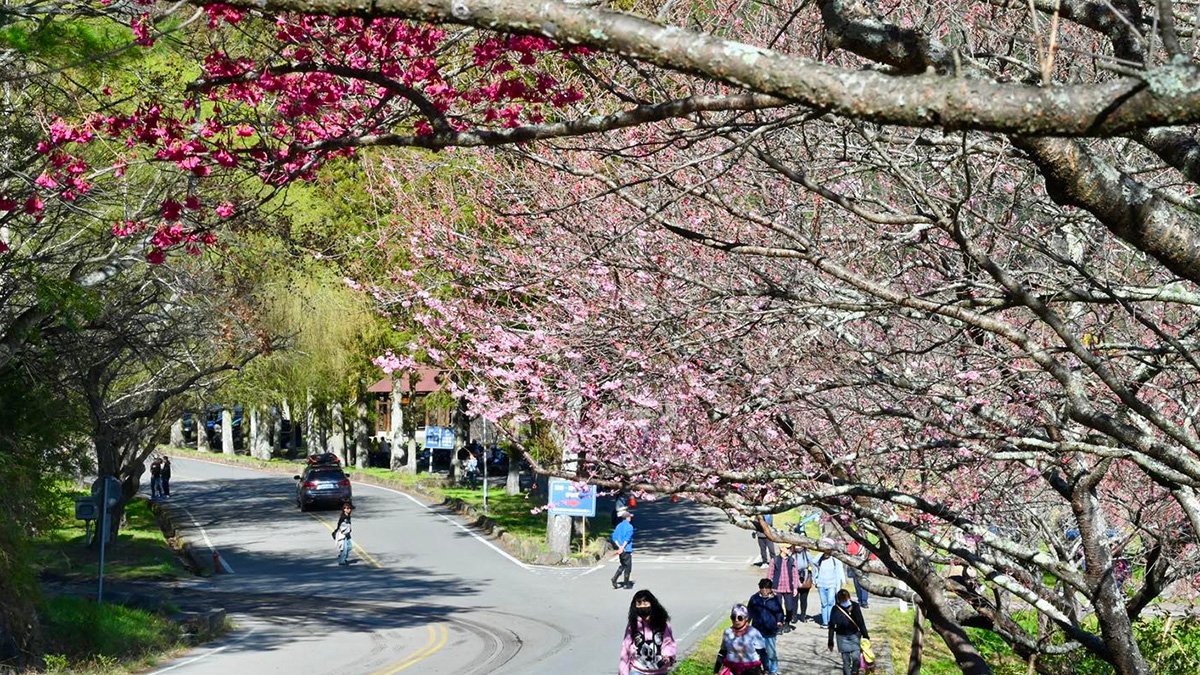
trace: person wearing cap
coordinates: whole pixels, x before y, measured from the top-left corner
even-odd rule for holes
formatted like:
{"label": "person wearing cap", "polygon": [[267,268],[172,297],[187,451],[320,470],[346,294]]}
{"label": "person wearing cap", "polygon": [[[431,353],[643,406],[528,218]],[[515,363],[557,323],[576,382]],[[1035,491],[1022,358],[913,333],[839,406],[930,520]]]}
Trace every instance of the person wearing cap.
{"label": "person wearing cap", "polygon": [[627,509],[618,509],[618,517],[621,521],[614,530],[612,534],[612,540],[617,549],[616,554],[619,560],[619,565],[611,580],[613,589],[619,588],[617,578],[624,574],[624,587],[631,587],[630,578],[632,567],[632,561],[634,528],[631,523],[633,512]]}
{"label": "person wearing cap", "polygon": [[780,598],[773,590],[773,581],[767,577],[758,582],[759,591],[748,599],[747,605],[752,626],[758,630],[763,637],[764,643],[765,658],[763,662],[766,672],[773,675],[778,672],[778,662],[776,648],[776,640],[779,632],[785,625],[785,614]]}
{"label": "person wearing cap", "polygon": [[763,664],[766,660],[766,646],[762,634],[750,624],[748,608],[742,604],[737,604],[732,607],[730,616],[731,626],[724,631],[721,645],[714,667],[714,675],[721,672],[723,667],[733,675],[761,675],[763,671]]}
{"label": "person wearing cap", "polygon": [[821,619],[820,624],[823,628],[828,625],[833,608],[837,591],[847,582],[843,563],[829,552],[833,547],[833,542],[829,540],[821,540],[822,548],[826,549],[814,563],[814,585],[817,587],[821,604]]}

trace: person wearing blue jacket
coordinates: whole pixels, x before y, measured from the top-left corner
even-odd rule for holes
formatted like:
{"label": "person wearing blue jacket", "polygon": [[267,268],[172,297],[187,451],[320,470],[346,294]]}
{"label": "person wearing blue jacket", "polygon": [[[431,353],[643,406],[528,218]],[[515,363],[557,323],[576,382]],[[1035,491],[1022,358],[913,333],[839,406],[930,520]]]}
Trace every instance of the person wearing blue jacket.
{"label": "person wearing blue jacket", "polygon": [[634,528],[631,523],[633,512],[627,509],[620,509],[617,516],[621,521],[614,530],[612,534],[612,540],[617,549],[616,553],[619,560],[619,565],[611,581],[613,589],[619,589],[617,578],[624,574],[624,587],[632,587],[630,576],[632,568],[632,561]]}
{"label": "person wearing blue jacket", "polygon": [[774,674],[778,672],[778,661],[776,647],[776,641],[779,631],[785,624],[785,614],[780,597],[774,593],[772,579],[764,578],[759,581],[759,592],[752,596],[747,603],[751,624],[763,637],[765,645],[765,661],[764,665],[767,673]]}

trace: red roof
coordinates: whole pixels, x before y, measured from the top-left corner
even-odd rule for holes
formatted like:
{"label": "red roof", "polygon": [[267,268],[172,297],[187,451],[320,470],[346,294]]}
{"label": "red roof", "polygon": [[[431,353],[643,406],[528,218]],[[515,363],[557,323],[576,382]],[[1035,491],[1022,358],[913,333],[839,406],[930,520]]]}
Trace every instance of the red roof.
{"label": "red roof", "polygon": [[[442,384],[435,379],[442,372],[437,369],[425,366],[417,366],[416,371],[418,377],[413,387],[413,392],[417,394],[428,394],[442,389]],[[368,388],[368,392],[377,393],[390,393],[392,389],[392,378],[389,376],[375,383]],[[408,373],[401,373],[400,377],[405,378]],[[407,382],[402,378],[401,387]]]}

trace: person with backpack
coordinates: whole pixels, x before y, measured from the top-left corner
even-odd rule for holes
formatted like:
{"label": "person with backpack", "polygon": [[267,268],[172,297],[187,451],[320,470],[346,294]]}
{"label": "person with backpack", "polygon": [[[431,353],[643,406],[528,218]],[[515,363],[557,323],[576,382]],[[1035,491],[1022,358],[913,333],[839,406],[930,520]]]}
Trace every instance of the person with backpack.
{"label": "person with backpack", "polygon": [[785,614],[780,598],[774,591],[771,579],[765,578],[759,581],[759,592],[750,597],[747,605],[752,626],[757,629],[763,637],[765,656],[763,663],[766,673],[773,675],[778,672],[778,662],[776,642],[779,631],[785,624]]}
{"label": "person with backpack", "polygon": [[675,664],[677,651],[670,624],[669,614],[649,590],[642,589],[636,592],[631,601],[618,669],[618,675],[666,675]]}
{"label": "person with backpack", "polygon": [[150,467],[151,478],[150,482],[151,490],[151,500],[157,500],[162,494],[162,488],[161,475],[162,467],[161,462],[158,458],[154,458]]}
{"label": "person with backpack", "polygon": [[765,514],[759,519],[755,521],[755,531],[751,534],[757,541],[759,546],[759,550],[761,561],[754,564],[760,567],[767,566],[771,558],[776,555],[776,548],[774,542],[769,538],[768,533],[773,526],[773,514]]}
{"label": "person with backpack", "polygon": [[351,515],[353,511],[353,505],[349,502],[345,502],[342,507],[342,511],[337,524],[333,532],[333,536],[338,552],[337,562],[339,566],[348,566],[349,562],[348,557],[352,547],[351,529]]}
{"label": "person with backpack", "polygon": [[[846,582],[846,577],[843,563],[827,551],[822,553],[814,565],[814,583],[817,587],[821,604],[821,615],[820,624],[823,628],[828,625],[835,601],[836,594]],[[829,540],[827,548],[833,548],[833,543]]]}
{"label": "person with backpack", "polygon": [[168,456],[162,456],[161,479],[161,485],[162,495],[168,499],[170,496],[170,483],[172,472],[171,462]]}
{"label": "person with backpack", "polygon": [[858,675],[862,658],[862,641],[870,638],[859,604],[851,601],[849,591],[842,589],[836,593],[836,605],[828,623],[828,649],[833,652],[836,645],[842,659],[842,675]]}

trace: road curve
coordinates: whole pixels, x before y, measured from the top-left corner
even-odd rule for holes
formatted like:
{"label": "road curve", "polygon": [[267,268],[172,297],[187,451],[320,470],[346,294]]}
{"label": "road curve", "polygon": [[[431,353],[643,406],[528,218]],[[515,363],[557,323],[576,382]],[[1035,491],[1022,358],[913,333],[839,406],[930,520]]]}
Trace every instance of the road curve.
{"label": "road curve", "polygon": [[[161,666],[152,672],[185,675],[364,673],[384,675],[399,673],[613,673],[631,592],[611,590],[608,580],[616,566],[611,561],[595,568],[547,568],[517,562],[449,513],[391,489],[355,485],[355,564],[339,569],[330,533],[337,512],[299,513],[294,504],[294,481],[288,476],[197,460],[175,459],[171,503],[195,520],[188,535],[201,546],[210,544],[233,573],[212,578],[188,593],[203,593],[207,603],[228,608],[238,627],[230,636]],[[754,590],[756,574],[748,565],[754,543],[746,533],[691,505],[643,504],[636,513],[635,587],[652,589],[669,609],[676,636],[684,650],[700,638],[732,602],[745,600]]]}

